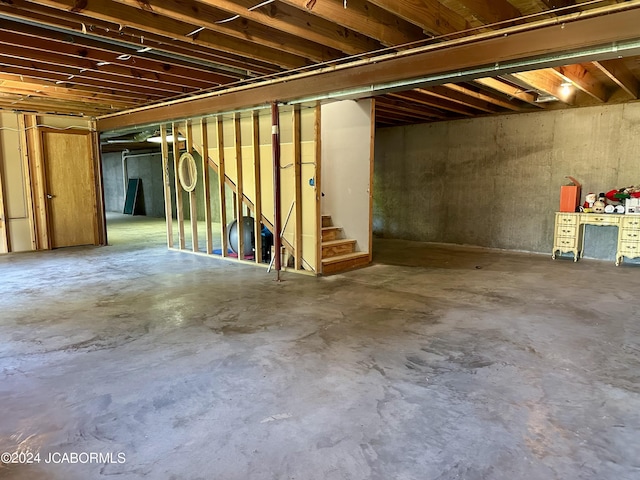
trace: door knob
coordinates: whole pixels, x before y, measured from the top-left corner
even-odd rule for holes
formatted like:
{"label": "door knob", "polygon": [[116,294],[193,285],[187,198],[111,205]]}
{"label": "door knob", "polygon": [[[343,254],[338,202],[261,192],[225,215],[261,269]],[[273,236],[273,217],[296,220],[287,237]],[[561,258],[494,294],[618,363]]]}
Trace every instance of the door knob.
{"label": "door knob", "polygon": [[47,194],[47,198],[50,199],[54,198],[56,196],[49,194]]}

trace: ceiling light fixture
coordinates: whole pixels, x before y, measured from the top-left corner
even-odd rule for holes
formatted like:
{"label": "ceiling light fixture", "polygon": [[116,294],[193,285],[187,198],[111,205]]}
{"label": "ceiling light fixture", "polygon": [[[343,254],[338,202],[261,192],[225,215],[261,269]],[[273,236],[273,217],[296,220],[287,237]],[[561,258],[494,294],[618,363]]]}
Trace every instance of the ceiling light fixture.
{"label": "ceiling light fixture", "polygon": [[563,82],[561,85],[561,93],[565,96],[567,96],[571,94],[573,85],[572,82]]}
{"label": "ceiling light fixture", "polygon": [[[157,136],[153,136],[149,138],[145,141],[155,143],[162,143],[162,137],[158,135]],[[174,135],[170,134],[166,136],[167,143],[174,143]],[[178,136],[177,140],[180,141],[185,141],[186,137]]]}

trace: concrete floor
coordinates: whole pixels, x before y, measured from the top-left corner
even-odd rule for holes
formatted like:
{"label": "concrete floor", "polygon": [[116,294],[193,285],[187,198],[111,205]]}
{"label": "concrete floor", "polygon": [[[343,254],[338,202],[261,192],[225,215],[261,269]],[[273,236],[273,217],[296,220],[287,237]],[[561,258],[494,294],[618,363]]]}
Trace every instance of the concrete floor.
{"label": "concrete floor", "polygon": [[640,266],[615,267],[611,262],[552,260],[548,257],[377,239],[375,266],[323,279],[284,273],[285,282],[277,285],[263,269],[165,250],[162,224],[134,217],[134,231],[115,221],[110,229],[112,247],[80,248],[0,257],[0,452],[40,453],[40,464],[0,464],[1,479],[217,479],[221,480],[464,479],[640,479]]}

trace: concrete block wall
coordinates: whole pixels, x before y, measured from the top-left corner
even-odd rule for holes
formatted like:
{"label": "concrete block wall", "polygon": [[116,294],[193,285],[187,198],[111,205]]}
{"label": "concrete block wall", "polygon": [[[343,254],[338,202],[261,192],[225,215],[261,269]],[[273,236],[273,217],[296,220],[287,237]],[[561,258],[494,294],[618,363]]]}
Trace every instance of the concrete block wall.
{"label": "concrete block wall", "polygon": [[[498,116],[411,126],[377,129],[374,180],[374,233],[379,236],[423,241],[473,245],[496,248],[550,253],[553,239],[554,213],[558,210],[560,186],[569,182],[564,177],[569,174],[582,182],[583,194],[605,192],[611,189],[640,183],[637,154],[640,149],[640,102],[626,104]],[[616,227],[588,227],[585,257],[613,259],[615,254]]]}

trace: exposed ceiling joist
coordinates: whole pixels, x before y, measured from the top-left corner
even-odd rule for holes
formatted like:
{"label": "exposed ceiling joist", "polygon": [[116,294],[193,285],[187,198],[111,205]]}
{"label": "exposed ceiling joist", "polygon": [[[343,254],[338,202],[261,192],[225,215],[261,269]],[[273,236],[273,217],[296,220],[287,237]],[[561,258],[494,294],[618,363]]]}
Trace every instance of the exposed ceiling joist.
{"label": "exposed ceiling joist", "polygon": [[313,2],[306,0],[281,0],[281,2],[306,11],[329,22],[334,22],[341,26],[375,39],[385,46],[395,46],[417,41],[424,38],[424,34],[420,28],[365,0],[349,0],[345,10],[343,0],[325,0]]}
{"label": "exposed ceiling joist", "polygon": [[606,102],[609,97],[609,93],[601,82],[596,79],[580,64],[571,65],[555,67],[554,71],[559,75],[562,81],[571,83],[576,87],[598,101],[603,103]]}
{"label": "exposed ceiling joist", "polygon": [[618,59],[612,59],[593,62],[604,74],[633,98],[638,100],[640,92],[640,83],[634,75],[626,66],[622,60]]}
{"label": "exposed ceiling joist", "polygon": [[430,34],[436,36],[467,30],[470,27],[468,21],[463,17],[443,4],[436,0],[421,0],[417,2],[413,0],[368,0],[373,4],[388,11],[401,18],[420,27]]}
{"label": "exposed ceiling joist", "polygon": [[575,90],[568,85],[564,85],[564,80],[557,75],[555,70],[551,69],[538,70],[514,73],[513,76],[532,86],[537,90],[545,93],[568,105],[573,105],[575,102]]}
{"label": "exposed ceiling joist", "polygon": [[541,107],[536,101],[537,96],[524,88],[512,85],[498,78],[485,77],[477,79],[474,81],[479,84],[499,92],[507,96],[511,99],[517,99],[535,106]]}
{"label": "exposed ceiling joist", "polygon": [[473,15],[486,23],[492,24],[506,21],[522,16],[519,10],[506,0],[457,0],[457,2],[467,8]]}

